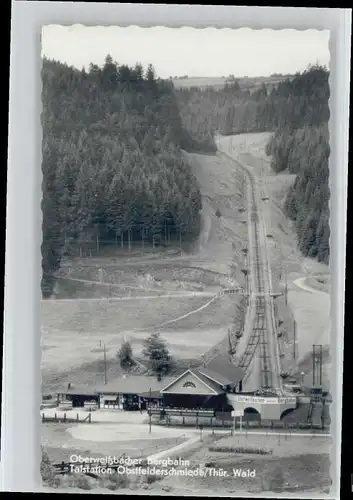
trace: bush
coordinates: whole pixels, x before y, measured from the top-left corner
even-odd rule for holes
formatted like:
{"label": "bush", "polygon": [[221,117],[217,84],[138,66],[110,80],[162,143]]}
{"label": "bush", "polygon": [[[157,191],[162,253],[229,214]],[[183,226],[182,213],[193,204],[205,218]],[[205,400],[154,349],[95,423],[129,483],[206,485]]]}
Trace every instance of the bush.
{"label": "bush", "polygon": [[109,477],[109,483],[107,486],[108,489],[113,490],[121,489],[130,487],[129,486],[129,480],[127,475],[125,474],[121,474],[115,473]]}
{"label": "bush", "polygon": [[93,489],[94,486],[97,482],[97,480],[83,474],[66,474],[59,477],[59,486],[61,489],[68,488],[75,488],[88,491]]}
{"label": "bush", "polygon": [[77,488],[85,490],[90,490],[92,489],[92,485],[89,477],[82,475],[83,476],[78,476],[77,481]]}
{"label": "bush", "polygon": [[42,452],[42,458],[40,467],[40,471],[42,479],[44,485],[55,488],[59,487],[60,481],[60,476],[56,472],[55,468],[52,465],[48,455],[43,449]]}
{"label": "bush", "polygon": [[163,476],[156,475],[150,474],[148,475],[146,475],[146,483],[148,484],[152,484],[158,481],[162,480]]}

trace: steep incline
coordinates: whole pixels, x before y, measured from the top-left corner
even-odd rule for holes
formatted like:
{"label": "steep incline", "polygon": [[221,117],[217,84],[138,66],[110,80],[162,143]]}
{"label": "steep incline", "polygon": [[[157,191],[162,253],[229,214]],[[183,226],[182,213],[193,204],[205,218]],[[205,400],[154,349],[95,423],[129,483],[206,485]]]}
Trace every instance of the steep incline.
{"label": "steep incline", "polygon": [[[244,333],[247,343],[245,350],[240,360],[240,364],[247,372],[247,376],[244,382],[245,390],[257,388],[268,391],[282,391],[282,385],[276,329],[274,315],[273,300],[271,296],[271,273],[267,255],[266,230],[262,215],[260,206],[263,196],[263,190],[261,179],[256,177],[249,168],[231,155],[220,137],[217,142],[220,154],[225,156],[233,161],[236,168],[245,171],[248,181],[248,193],[249,227],[248,269],[249,275],[249,307],[248,320]],[[258,359],[260,367],[260,381],[255,370],[252,366]],[[250,372],[254,372],[252,377]]]}

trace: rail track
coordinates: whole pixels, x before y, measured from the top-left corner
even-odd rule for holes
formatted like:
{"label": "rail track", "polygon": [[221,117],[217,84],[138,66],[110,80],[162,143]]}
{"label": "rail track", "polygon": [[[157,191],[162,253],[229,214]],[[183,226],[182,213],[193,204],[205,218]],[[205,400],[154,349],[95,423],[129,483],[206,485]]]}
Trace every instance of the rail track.
{"label": "rail track", "polygon": [[268,315],[268,308],[273,307],[270,296],[265,287],[264,260],[261,252],[260,239],[260,221],[257,203],[255,182],[252,174],[242,164],[226,153],[219,151],[219,152],[234,163],[237,167],[242,169],[248,178],[250,195],[249,208],[251,207],[250,219],[251,223],[251,254],[252,256],[250,264],[253,273],[255,289],[250,292],[254,294],[254,308],[253,323],[250,335],[244,352],[239,361],[239,366],[247,373],[257,350],[258,350],[260,361],[260,372],[261,372],[259,384],[262,390],[271,392],[277,389],[281,389],[280,373],[277,373],[275,377],[277,359],[275,360],[269,344],[271,334],[274,339],[275,328],[272,322],[272,310]]}

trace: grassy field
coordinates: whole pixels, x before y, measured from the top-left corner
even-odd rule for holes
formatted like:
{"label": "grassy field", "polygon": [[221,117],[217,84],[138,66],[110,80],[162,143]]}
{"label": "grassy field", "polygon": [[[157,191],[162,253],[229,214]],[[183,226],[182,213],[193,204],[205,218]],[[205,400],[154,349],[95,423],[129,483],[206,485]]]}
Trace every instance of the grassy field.
{"label": "grassy field", "polygon": [[[330,482],[330,460],[329,456],[331,443],[330,438],[320,437],[283,437],[272,436],[269,432],[267,436],[240,435],[232,437],[225,436],[218,439],[213,443],[206,439],[197,451],[186,457],[194,467],[201,464],[227,471],[227,476],[212,476],[200,478],[182,477],[165,479],[160,484],[156,484],[155,488],[168,487],[170,495],[177,492],[181,495],[193,492],[194,495],[207,495],[207,491],[217,491],[219,496],[246,493],[259,494],[266,492],[284,493],[305,491],[309,489],[319,492],[328,489]],[[255,471],[255,477],[234,477],[233,468]],[[267,454],[252,453],[255,449]]]}
{"label": "grassy field", "polygon": [[[212,87],[216,89],[220,89],[224,87],[228,77],[223,77],[199,77],[177,78],[173,78],[172,80],[175,87],[178,88],[199,87],[202,88]],[[273,86],[278,85],[278,83],[282,81],[288,77],[270,77],[272,76],[264,77],[244,77],[236,78],[241,88],[245,89],[254,90],[262,84]]]}
{"label": "grassy field", "polygon": [[[170,476],[158,481],[150,481],[147,494],[180,494],[207,495],[211,491],[217,491],[219,496],[245,493],[260,494],[264,492],[274,492],[278,494],[312,491],[318,493],[327,492],[330,484],[330,458],[331,438],[323,436],[274,435],[270,433],[253,435],[245,434],[232,436],[218,432],[214,435],[205,432],[202,442],[198,440],[171,456],[181,458],[189,461],[188,469],[206,468],[223,469],[227,475],[198,478],[179,476]],[[122,422],[122,427],[113,424],[64,425],[42,424],[42,445],[53,462],[68,461],[72,453],[91,457],[120,456],[124,453],[133,458],[143,458],[180,444],[193,437],[197,431],[152,426],[152,434],[148,435],[148,424],[142,422],[138,425],[137,420],[145,417],[138,415],[133,415],[131,424]],[[234,477],[233,469],[239,469],[255,471],[255,477]],[[112,488],[122,493],[127,492],[126,488],[133,488],[131,482],[127,481],[125,487]],[[137,482],[134,488],[145,488]],[[100,485],[106,487],[108,483]],[[121,417],[126,419],[126,414]],[[128,431],[125,426],[130,426]]]}
{"label": "grassy field", "polygon": [[[42,387],[45,392],[52,391],[68,383],[89,384],[98,380],[102,381],[104,370],[102,345],[106,344],[108,375],[111,379],[119,374],[117,359],[116,355],[124,338],[129,339],[135,356],[141,356],[144,341],[152,331],[158,330],[165,341],[174,360],[195,360],[225,338],[228,327],[232,324],[237,313],[237,303],[228,296],[224,296],[198,312],[198,310],[210,302],[210,298],[198,297],[174,298],[159,298],[147,300],[136,299],[123,301],[94,300],[42,301]],[[165,326],[155,327],[166,322]]]}
{"label": "grassy field", "polygon": [[[125,337],[133,338],[133,351],[138,352],[141,348],[141,343],[148,335],[148,329],[159,323],[174,319],[202,306],[210,299],[188,297],[186,298],[160,298],[140,301],[136,299],[121,302],[105,300],[85,301],[42,301],[41,313],[42,323],[42,369],[70,369],[82,363],[91,361],[97,357],[95,350],[101,341],[106,344],[108,358],[116,353]],[[137,332],[138,329],[147,329],[142,332]]]}
{"label": "grassy field", "polygon": [[[135,286],[127,284],[111,285],[113,284],[95,282],[90,283],[79,277],[79,273],[75,274],[76,278],[57,278],[56,282],[54,295],[55,299],[103,299],[127,297],[132,294],[135,297],[141,297],[153,295],[161,295],[165,292],[163,289],[153,288],[139,288]],[[172,289],[169,291],[180,291],[178,290]]]}
{"label": "grassy field", "polygon": [[[73,298],[88,297],[90,293],[92,297],[117,296],[130,292],[134,295],[152,291],[158,293],[173,291],[181,292],[185,290],[192,291],[200,291],[213,287],[216,291],[223,287],[230,287],[226,274],[191,265],[181,260],[166,262],[162,259],[158,262],[130,265],[125,262],[115,264],[107,262],[103,268],[105,269],[102,282],[100,276],[100,266],[88,262],[84,265],[77,264],[72,268],[62,268],[60,277],[57,281],[55,297],[60,298]],[[89,280],[95,282],[90,284]]]}

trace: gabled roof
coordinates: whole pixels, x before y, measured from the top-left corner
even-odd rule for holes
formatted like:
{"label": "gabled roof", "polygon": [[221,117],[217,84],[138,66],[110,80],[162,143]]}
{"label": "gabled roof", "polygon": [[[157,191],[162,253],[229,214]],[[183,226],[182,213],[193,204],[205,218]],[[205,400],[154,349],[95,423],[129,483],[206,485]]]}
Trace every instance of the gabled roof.
{"label": "gabled roof", "polygon": [[239,383],[241,381],[245,374],[243,370],[231,362],[225,355],[219,354],[213,358],[208,362],[198,367],[198,371],[203,374],[210,379],[217,383],[221,385],[230,385]]}
{"label": "gabled roof", "polygon": [[168,392],[168,388],[169,389],[186,375],[189,374],[196,378],[211,392],[216,395],[220,394],[222,391],[220,385],[211,380],[206,377],[196,369],[190,369],[190,368],[185,371],[178,377],[171,382],[162,389],[161,392],[162,393]]}
{"label": "gabled roof", "polygon": [[223,392],[220,384],[210,379],[197,369],[192,369],[194,370],[189,370],[193,373],[203,382],[215,392],[219,394]]}
{"label": "gabled roof", "polygon": [[229,381],[229,379],[220,374],[208,369],[205,367],[199,367],[199,370],[201,374],[209,379],[215,383],[217,383],[221,386],[225,386],[233,383]]}

